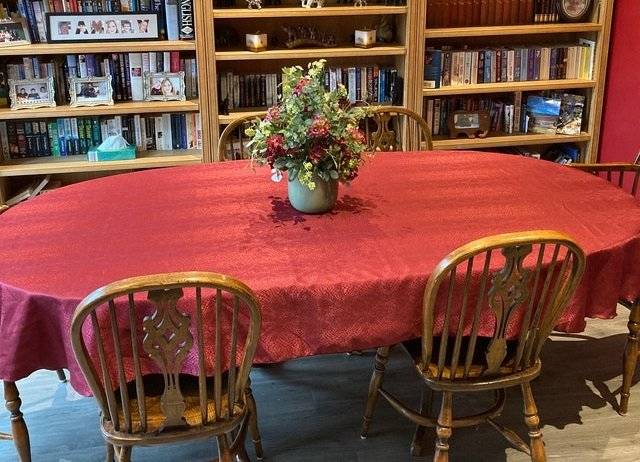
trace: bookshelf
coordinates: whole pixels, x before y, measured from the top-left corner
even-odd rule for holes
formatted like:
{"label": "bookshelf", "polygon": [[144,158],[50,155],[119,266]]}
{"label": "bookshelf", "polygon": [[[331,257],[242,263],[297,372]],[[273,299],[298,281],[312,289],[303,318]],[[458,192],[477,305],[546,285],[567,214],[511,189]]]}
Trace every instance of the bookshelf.
{"label": "bookshelf", "polygon": [[[319,59],[328,59],[327,68],[352,66],[361,67],[376,66],[394,68],[403,80],[402,97],[404,106],[410,106],[415,96],[413,70],[413,52],[414,34],[418,28],[423,29],[417,15],[420,1],[408,0],[401,5],[385,4],[396,2],[370,1],[366,7],[354,7],[352,3],[342,4],[329,0],[324,8],[301,9],[299,0],[282,0],[281,5],[273,6],[264,5],[262,9],[241,8],[245,3],[238,0],[230,7],[223,7],[220,0],[209,0],[211,4],[207,41],[215,46],[208,49],[209,103],[212,113],[210,120],[210,132],[213,140],[217,140],[224,126],[238,117],[260,113],[267,107],[244,105],[240,108],[232,108],[226,113],[218,105],[219,77],[226,73],[243,74],[266,74],[279,73],[282,67],[294,65],[306,66],[307,62]],[[301,25],[315,27],[319,32],[332,33],[336,39],[336,45],[328,48],[306,47],[290,49],[284,46],[286,35],[282,30],[282,25],[289,26]],[[372,27],[380,22],[383,18],[395,28],[393,40],[389,43],[379,43],[372,48],[364,49],[355,47],[350,36],[356,28]],[[233,29],[242,42],[246,33],[266,32],[269,37],[268,50],[261,52],[245,51],[243,42],[231,46],[215,45],[215,37],[227,33],[228,29]],[[211,152],[208,161],[220,160],[217,152]]]}
{"label": "bookshelf", "polygon": [[195,32],[195,40],[183,40],[115,41],[92,43],[34,43],[27,45],[0,48],[0,63],[20,63],[23,57],[39,57],[43,63],[48,58],[64,60],[64,55],[113,54],[156,52],[186,52],[179,57],[195,58],[198,65],[197,81],[198,87],[198,98],[182,101],[117,101],[111,106],[73,107],[64,104],[53,107],[13,110],[9,108],[0,108],[0,122],[54,121],[61,118],[112,116],[131,116],[138,115],[150,117],[166,114],[189,114],[200,113],[202,124],[202,149],[139,150],[135,159],[103,162],[90,162],[85,155],[48,156],[44,157],[0,158],[0,204],[16,192],[31,176],[54,175],[64,184],[97,176],[126,171],[201,163],[211,148],[208,123],[209,111],[208,105],[206,67],[205,18],[208,13],[198,0],[193,1]]}
{"label": "bookshelf", "polygon": [[489,133],[486,138],[466,139],[448,139],[444,137],[434,137],[434,149],[467,149],[518,146],[545,147],[549,145],[564,143],[575,143],[581,150],[581,162],[597,162],[597,156],[611,22],[614,0],[596,0],[592,12],[585,22],[569,23],[543,23],[504,25],[491,25],[456,27],[429,27],[429,11],[438,3],[433,0],[421,2],[419,11],[423,32],[415,43],[414,75],[421,81],[425,67],[425,51],[427,47],[451,46],[458,50],[464,47],[479,49],[491,47],[551,46],[576,43],[579,38],[593,40],[596,44],[592,77],[586,80],[581,78],[500,82],[426,88],[421,84],[414,84],[417,93],[414,110],[422,114],[427,112],[427,100],[451,97],[507,95],[517,92],[550,91],[559,90],[584,95],[586,99],[581,133],[576,135],[559,135]]}

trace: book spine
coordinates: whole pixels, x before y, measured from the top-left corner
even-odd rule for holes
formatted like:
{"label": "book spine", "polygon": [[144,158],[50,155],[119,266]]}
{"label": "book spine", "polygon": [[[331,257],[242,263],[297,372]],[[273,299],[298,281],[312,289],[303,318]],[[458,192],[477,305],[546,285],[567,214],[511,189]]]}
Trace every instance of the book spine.
{"label": "book spine", "polygon": [[165,12],[166,38],[169,40],[179,40],[178,19],[178,0],[165,0],[164,4],[165,6]]}

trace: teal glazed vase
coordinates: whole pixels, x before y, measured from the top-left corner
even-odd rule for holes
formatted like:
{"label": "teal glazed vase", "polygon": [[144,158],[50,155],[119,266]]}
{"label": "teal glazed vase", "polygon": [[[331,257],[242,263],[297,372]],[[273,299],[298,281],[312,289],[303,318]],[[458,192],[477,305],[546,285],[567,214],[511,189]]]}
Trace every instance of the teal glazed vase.
{"label": "teal glazed vase", "polygon": [[321,214],[329,211],[333,209],[336,203],[338,196],[338,188],[339,184],[337,180],[331,180],[327,182],[316,176],[313,180],[316,185],[315,189],[311,190],[305,185],[301,184],[297,177],[293,180],[288,180],[288,198],[293,208],[301,212],[309,214]]}

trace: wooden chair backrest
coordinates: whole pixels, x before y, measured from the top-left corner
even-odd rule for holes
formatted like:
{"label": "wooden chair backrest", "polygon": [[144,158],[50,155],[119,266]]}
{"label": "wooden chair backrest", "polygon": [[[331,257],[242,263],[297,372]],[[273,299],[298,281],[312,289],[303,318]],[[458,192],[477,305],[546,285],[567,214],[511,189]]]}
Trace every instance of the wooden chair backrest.
{"label": "wooden chair backrest", "polygon": [[427,122],[418,114],[404,107],[392,106],[382,106],[368,109],[370,116],[364,120],[364,130],[369,150],[373,152],[432,150],[433,146],[431,132]]}
{"label": "wooden chair backrest", "polygon": [[266,112],[239,117],[226,126],[220,136],[218,146],[219,161],[243,159],[248,158],[249,153],[245,146],[251,139],[244,133],[247,127],[258,119],[262,119],[266,114]]}
{"label": "wooden chair backrest", "polygon": [[[112,421],[116,432],[146,434],[148,416],[145,399],[137,399],[137,409],[131,409],[125,369],[134,370],[136,399],[145,397],[145,383],[143,379],[143,365],[152,364],[164,377],[164,390],[161,400],[165,429],[184,427],[185,400],[180,389],[179,375],[186,357],[195,344],[198,361],[198,387],[202,426],[222,425],[234,417],[234,403],[244,403],[244,394],[259,336],[261,321],[259,304],[251,290],[241,282],[223,275],[203,272],[183,272],[134,277],[109,284],[92,292],[78,305],[72,321],[72,344],[77,360],[106,419]],[[183,289],[195,290],[193,314],[181,311],[177,305],[183,294]],[[207,382],[207,366],[205,362],[205,344],[210,349],[213,341],[213,385]],[[203,300],[213,300],[213,323],[203,324]],[[154,311],[141,319],[144,302],[134,296],[146,293]],[[132,410],[139,416],[140,428],[134,428],[132,424]],[[215,415],[210,416],[208,396],[213,396]],[[205,338],[205,330],[214,332],[213,339]],[[241,333],[240,319],[249,320]],[[93,339],[90,352],[87,346],[87,336]],[[223,390],[227,391],[228,399],[223,406]],[[242,336],[246,336],[244,344],[240,343]],[[211,298],[205,298],[210,290]],[[228,357],[228,365],[222,363]]]}
{"label": "wooden chair backrest", "polygon": [[[475,351],[478,345],[480,322],[495,319],[495,329],[483,356],[482,377],[510,374],[533,366],[537,361],[543,345],[574,292],[584,272],[585,256],[580,247],[567,235],[553,231],[532,231],[491,236],[471,242],[452,252],[440,262],[429,279],[425,290],[423,306],[422,368],[426,373],[435,364],[434,379],[451,381],[468,379],[473,361],[480,351]],[[437,309],[445,309],[441,335],[433,332]],[[520,322],[517,339],[507,338],[509,327]],[[514,355],[507,355],[507,341],[512,339],[518,344]],[[445,370],[450,370],[448,377],[443,377]]]}
{"label": "wooden chair backrest", "polygon": [[635,163],[631,164],[625,163],[614,163],[592,164],[571,163],[569,166],[592,174],[607,180],[609,182],[616,185],[621,188],[625,185],[625,173],[627,178],[633,178],[631,189],[631,194],[635,196],[638,190],[638,186],[640,179],[640,167],[637,157]]}

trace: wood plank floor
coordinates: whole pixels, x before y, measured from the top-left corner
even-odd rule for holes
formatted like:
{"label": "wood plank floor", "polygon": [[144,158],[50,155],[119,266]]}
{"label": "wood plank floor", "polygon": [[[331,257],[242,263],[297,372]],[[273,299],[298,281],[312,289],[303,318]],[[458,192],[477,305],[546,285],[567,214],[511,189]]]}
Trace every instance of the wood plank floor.
{"label": "wood plank floor", "polygon": [[[252,373],[254,393],[259,405],[259,419],[267,460],[275,462],[297,462],[344,461],[365,462],[410,460],[408,449],[414,427],[384,403],[380,403],[367,441],[359,438],[361,416],[373,359],[372,353],[361,356],[335,355],[292,361],[278,367],[254,369]],[[620,383],[621,352],[625,342],[627,310],[621,308],[616,320],[593,320],[584,334],[572,337],[556,335],[546,345],[543,356],[543,375],[533,384],[541,415],[549,460],[574,461],[640,461],[640,384],[633,387],[630,414],[626,417],[619,416],[613,408]],[[54,372],[41,371],[19,383],[24,403],[23,408],[30,429],[34,461],[104,461],[104,448],[98,429],[97,409],[93,400],[80,397],[69,387],[58,382]],[[500,435],[486,426],[455,431],[452,442],[452,461],[526,461],[526,456],[508,447]],[[215,442],[202,441],[166,447],[134,449],[134,460],[154,462],[213,460],[215,450]],[[394,351],[385,381],[386,386],[407,403],[418,403],[420,385],[401,352]],[[505,413],[500,421],[526,435],[520,412],[521,401],[517,389],[510,393]],[[0,440],[0,461],[16,460],[12,442]],[[463,411],[478,404],[484,397],[478,394],[455,403]],[[8,430],[8,413],[3,410],[0,414],[0,430]]]}

